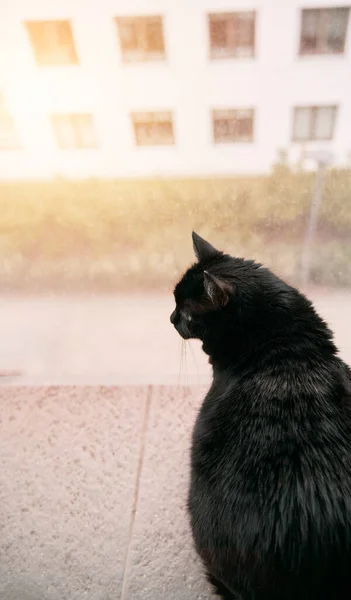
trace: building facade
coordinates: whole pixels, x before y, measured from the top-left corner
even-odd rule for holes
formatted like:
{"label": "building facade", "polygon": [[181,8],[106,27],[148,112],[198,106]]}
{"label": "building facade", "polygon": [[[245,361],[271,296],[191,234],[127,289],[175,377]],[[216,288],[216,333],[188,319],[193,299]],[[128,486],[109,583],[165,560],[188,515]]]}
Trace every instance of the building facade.
{"label": "building facade", "polygon": [[351,45],[349,7],[335,0],[172,0],[71,0],[12,0],[2,11],[0,22],[0,179],[113,177],[224,176],[267,173],[283,152],[293,166],[310,152],[321,149],[332,152],[335,164],[342,167],[351,164]]}

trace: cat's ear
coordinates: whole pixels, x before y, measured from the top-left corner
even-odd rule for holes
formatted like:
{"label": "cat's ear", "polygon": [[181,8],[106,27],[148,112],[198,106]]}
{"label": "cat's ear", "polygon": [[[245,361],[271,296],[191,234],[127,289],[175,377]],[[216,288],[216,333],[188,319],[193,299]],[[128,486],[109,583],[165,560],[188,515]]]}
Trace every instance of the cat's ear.
{"label": "cat's ear", "polygon": [[192,232],[193,245],[195,254],[198,260],[202,262],[208,261],[220,254],[220,252],[216,249],[209,243],[202,238],[194,232]]}
{"label": "cat's ear", "polygon": [[232,287],[227,283],[221,279],[213,275],[207,271],[204,271],[204,287],[206,295],[207,295],[216,308],[221,308],[225,307],[228,303],[230,295],[233,291]]}

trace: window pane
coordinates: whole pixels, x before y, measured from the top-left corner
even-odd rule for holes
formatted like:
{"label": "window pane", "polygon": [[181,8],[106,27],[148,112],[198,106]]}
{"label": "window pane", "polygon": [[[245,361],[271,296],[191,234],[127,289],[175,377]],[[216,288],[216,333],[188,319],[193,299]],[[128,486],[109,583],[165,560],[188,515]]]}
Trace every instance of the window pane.
{"label": "window pane", "polygon": [[297,140],[306,140],[310,139],[311,135],[311,108],[295,108],[294,123],[293,138]]}
{"label": "window pane", "polygon": [[211,47],[214,48],[225,49],[227,45],[227,23],[226,19],[214,19],[210,17],[210,39]]}
{"label": "window pane", "polygon": [[232,109],[222,109],[220,110],[214,110],[213,113],[213,118],[214,120],[227,119],[234,119],[237,111]]}
{"label": "window pane", "polygon": [[213,14],[209,15],[209,24],[211,55],[214,58],[239,57],[250,57],[254,55],[255,35],[255,13],[251,11],[244,12],[221,14]]}
{"label": "window pane", "polygon": [[129,21],[125,22],[121,19],[118,23],[119,33],[122,50],[133,50],[137,49],[138,43],[137,37],[136,24]]}
{"label": "window pane", "polygon": [[134,127],[136,142],[137,145],[147,145],[150,143],[149,141],[151,137],[152,131],[152,124],[150,123],[136,122],[138,123],[134,123]]}
{"label": "window pane", "polygon": [[314,128],[314,137],[321,140],[326,139],[330,139],[333,137],[333,133],[335,116],[335,107],[320,107],[316,109],[315,121]]}
{"label": "window pane", "polygon": [[58,146],[62,149],[87,148],[96,147],[97,143],[93,119],[91,115],[87,114],[71,114],[66,115],[52,115],[52,122]]}
{"label": "window pane", "polygon": [[318,46],[318,28],[320,12],[319,10],[303,10],[302,14],[301,37],[301,47],[300,49],[301,53],[312,53],[316,51]]}
{"label": "window pane", "polygon": [[36,58],[37,62],[41,62],[40,61],[45,53],[46,48],[47,44],[45,33],[46,31],[45,27],[45,23],[38,23],[34,22],[32,23],[27,23],[26,25],[27,29],[30,39]]}
{"label": "window pane", "polygon": [[253,135],[253,122],[254,114],[253,110],[237,110],[215,110],[212,115],[213,119],[213,131],[215,143],[246,142],[252,141]]}
{"label": "window pane", "polygon": [[161,20],[157,21],[146,23],[145,31],[146,45],[147,51],[152,52],[164,52],[164,45],[162,28],[162,24]]}
{"label": "window pane", "polygon": [[216,119],[214,122],[214,140],[218,143],[227,141],[231,141],[232,137],[233,127],[233,120],[227,119]]}
{"label": "window pane", "polygon": [[303,10],[302,15],[300,54],[327,54],[340,53],[344,51],[345,42],[349,16],[349,8],[338,8],[327,9],[315,9]]}
{"label": "window pane", "polygon": [[249,117],[250,118],[237,119],[237,138],[241,140],[242,141],[249,141],[252,139],[253,131],[253,119]]}
{"label": "window pane", "polygon": [[92,116],[88,114],[86,115],[74,115],[72,118],[73,124],[76,132],[76,136],[79,147],[84,148],[93,148],[97,146],[96,134]]}
{"label": "window pane", "polygon": [[75,49],[71,27],[70,23],[66,21],[62,21],[57,23],[56,31],[57,39],[55,50],[58,60],[66,64],[77,62],[77,57]]}
{"label": "window pane", "polygon": [[173,127],[171,122],[160,122],[155,124],[154,131],[154,143],[159,144],[173,144]]}
{"label": "window pane", "polygon": [[327,51],[333,53],[338,53],[343,52],[344,48],[348,22],[349,14],[349,8],[339,8],[328,11],[327,36]]}
{"label": "window pane", "polygon": [[75,48],[71,26],[69,21],[44,21],[40,22],[28,22],[26,25],[27,29],[36,59],[38,65],[61,65],[77,63],[77,56]]}
{"label": "window pane", "polygon": [[74,148],[76,145],[76,139],[75,132],[71,120],[70,115],[52,115],[52,122],[57,142],[59,148],[64,149]]}
{"label": "window pane", "polygon": [[163,32],[163,24],[162,17],[158,16],[152,16],[148,17],[124,17],[116,19],[118,28],[120,44],[124,61],[133,62],[148,60],[159,60],[165,58],[165,50]]}
{"label": "window pane", "polygon": [[171,114],[167,112],[163,113],[133,113],[131,116],[133,122],[136,144],[140,146],[151,145],[169,145],[174,144],[174,139],[173,124]]}
{"label": "window pane", "polygon": [[236,38],[236,45],[237,55],[242,56],[252,56],[254,52],[255,24],[255,17],[254,13],[239,13],[236,22],[236,27],[237,31]]}

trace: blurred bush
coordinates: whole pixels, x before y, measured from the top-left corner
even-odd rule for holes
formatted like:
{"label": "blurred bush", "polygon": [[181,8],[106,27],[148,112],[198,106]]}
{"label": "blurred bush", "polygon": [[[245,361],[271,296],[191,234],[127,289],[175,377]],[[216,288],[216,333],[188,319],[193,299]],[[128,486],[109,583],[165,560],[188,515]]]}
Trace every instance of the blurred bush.
{"label": "blurred bush", "polygon": [[[254,257],[294,282],[298,280],[302,246],[314,184],[314,175],[310,173],[291,173],[284,164],[277,166],[269,177],[219,179],[136,181],[96,181],[72,182],[61,180],[43,183],[1,183],[0,188],[0,282],[3,288],[36,288],[55,287],[65,289],[93,288],[104,289],[148,289],[169,287],[192,258],[190,233],[193,228],[219,247],[233,254]],[[327,174],[316,242],[313,276],[319,284],[351,285],[351,170],[332,170]]]}

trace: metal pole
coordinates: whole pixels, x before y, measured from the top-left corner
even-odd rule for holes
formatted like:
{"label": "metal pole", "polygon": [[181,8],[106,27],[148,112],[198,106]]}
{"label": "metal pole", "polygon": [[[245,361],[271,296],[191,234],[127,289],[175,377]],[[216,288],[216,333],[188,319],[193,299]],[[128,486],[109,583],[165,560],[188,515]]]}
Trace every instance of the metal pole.
{"label": "metal pole", "polygon": [[307,285],[309,281],[312,258],[312,250],[317,227],[318,214],[322,199],[325,173],[326,169],[326,163],[322,161],[318,161],[318,166],[316,178],[314,194],[312,200],[309,219],[304,242],[301,263],[301,280],[303,285]]}

